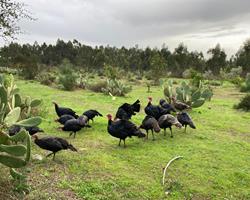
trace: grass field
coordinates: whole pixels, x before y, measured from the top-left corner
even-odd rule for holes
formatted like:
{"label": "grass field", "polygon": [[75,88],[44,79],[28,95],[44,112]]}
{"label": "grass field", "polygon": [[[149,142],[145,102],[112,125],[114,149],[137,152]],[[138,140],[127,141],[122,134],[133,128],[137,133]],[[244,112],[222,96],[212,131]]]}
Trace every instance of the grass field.
{"label": "grass field", "polygon": [[[81,130],[74,139],[68,137],[68,133],[61,132],[56,128],[60,125],[53,121],[57,118],[51,101],[55,100],[62,106],[71,107],[80,114],[87,109],[98,109],[105,117],[107,113],[115,114],[117,107],[125,102],[131,103],[140,98],[143,109],[147,102],[147,88],[143,86],[134,86],[132,92],[125,98],[118,98],[114,101],[108,96],[84,90],[79,90],[72,92],[68,92],[44,86],[34,82],[17,81],[23,94],[38,98],[42,98],[44,103],[43,116],[45,118],[41,126],[45,131],[44,135],[60,136],[69,140],[79,150],[77,153],[69,151],[63,151],[57,154],[55,161],[45,157],[42,161],[34,160],[28,165],[28,176],[31,192],[23,198],[28,199],[87,199],[91,200],[98,199],[155,199],[230,199],[234,200],[250,199],[250,114],[232,109],[242,95],[231,85],[220,87],[214,89],[215,95],[211,102],[207,102],[203,107],[193,110],[191,115],[197,127],[196,131],[188,128],[186,134],[183,129],[173,129],[174,137],[170,139],[170,135],[163,136],[163,132],[156,134],[156,140],[152,141],[151,134],[148,140],[136,138],[126,139],[127,148],[119,147],[117,139],[110,136],[107,132],[107,117],[96,118],[91,128]],[[0,180],[0,199],[16,199],[21,197],[14,193],[11,186],[11,180],[8,176],[8,170],[1,167],[0,171],[3,175]],[[163,168],[172,157],[179,155],[185,157],[171,164],[167,176],[167,182],[163,188],[161,183]],[[153,103],[157,105],[162,95],[162,89],[154,86],[150,94],[153,98]],[[139,125],[144,117],[144,109],[138,114],[131,120]],[[47,153],[33,144],[32,154],[39,154],[44,157]],[[166,196],[165,191],[171,192]]]}

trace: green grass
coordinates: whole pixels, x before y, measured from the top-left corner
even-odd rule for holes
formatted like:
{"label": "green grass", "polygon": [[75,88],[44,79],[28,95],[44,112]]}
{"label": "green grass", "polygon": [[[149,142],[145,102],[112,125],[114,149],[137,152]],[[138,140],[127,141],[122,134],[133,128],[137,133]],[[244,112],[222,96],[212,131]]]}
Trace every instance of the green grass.
{"label": "green grass", "polygon": [[[61,132],[56,128],[60,125],[54,122],[56,115],[52,103],[53,99],[63,106],[71,107],[80,114],[87,109],[96,109],[105,115],[109,113],[115,114],[117,107],[125,102],[132,102],[139,98],[142,103],[143,108],[146,104],[148,95],[146,86],[134,86],[132,92],[125,98],[119,97],[114,101],[108,96],[83,90],[68,92],[44,86],[34,82],[18,81],[18,85],[24,95],[29,95],[35,98],[42,98],[44,103],[42,115],[44,120],[41,126],[45,131],[45,135],[59,136],[67,139],[78,149],[78,153],[67,151],[63,151],[57,154],[55,161],[45,158],[41,161],[33,160],[29,165],[28,179],[31,186],[31,192],[24,198],[29,199],[138,199],[244,199],[250,199],[250,131],[250,114],[232,109],[233,105],[238,102],[241,95],[230,85],[216,88],[214,97],[211,102],[207,102],[203,107],[193,110],[191,115],[197,127],[196,131],[189,128],[185,134],[183,129],[179,130],[174,128],[174,138],[170,138],[170,134],[164,137],[162,132],[156,135],[156,141],[134,138],[126,140],[127,148],[119,147],[117,139],[110,136],[107,132],[107,118],[96,118],[92,128],[80,130],[75,139],[68,137],[68,133]],[[11,189],[11,183],[6,172],[0,183],[0,189],[4,188],[6,192],[0,193],[0,199],[13,199],[17,198]],[[174,162],[169,169],[165,186],[161,186],[162,170],[170,159],[179,154],[185,158]],[[152,86],[150,96],[154,97],[153,101],[156,105],[162,96],[162,88]],[[133,122],[139,125],[145,115],[143,110],[133,118]],[[45,156],[46,152],[33,145],[32,154],[38,154]],[[8,171],[5,169],[0,169],[1,174]],[[165,191],[171,192],[166,196]]]}

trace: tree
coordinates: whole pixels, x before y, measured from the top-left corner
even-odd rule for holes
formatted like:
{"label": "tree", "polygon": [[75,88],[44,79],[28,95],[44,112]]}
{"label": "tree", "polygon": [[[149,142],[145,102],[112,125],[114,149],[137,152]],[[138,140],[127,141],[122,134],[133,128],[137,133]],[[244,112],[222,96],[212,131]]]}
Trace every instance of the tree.
{"label": "tree", "polygon": [[227,65],[226,57],[228,57],[223,49],[221,49],[220,44],[217,44],[215,48],[211,48],[206,52],[212,56],[207,60],[207,70],[212,70],[214,74],[219,74],[221,68],[225,68]]}
{"label": "tree", "polygon": [[29,19],[31,20],[32,18],[29,12],[25,9],[25,5],[22,3],[11,0],[0,0],[0,37],[5,38],[3,39],[12,38],[12,40],[15,36],[17,34],[21,33],[21,30],[18,24],[18,22],[22,19]]}
{"label": "tree", "polygon": [[174,75],[179,77],[181,76],[183,71],[188,68],[190,67],[190,59],[189,52],[187,48],[188,47],[183,44],[185,43],[180,43],[176,49],[175,47],[174,53],[173,51],[172,58],[170,60],[171,66],[171,70]]}
{"label": "tree", "polygon": [[237,53],[236,56],[236,65],[238,66],[242,66],[243,68],[243,72],[245,73],[250,72],[250,38],[244,42],[244,44]]}
{"label": "tree", "polygon": [[165,75],[165,71],[164,71],[166,68],[167,64],[164,58],[163,58],[159,52],[155,52],[153,56],[151,57],[150,62],[150,67],[152,79],[153,79],[155,84],[159,84],[159,82],[160,78],[161,78]]}

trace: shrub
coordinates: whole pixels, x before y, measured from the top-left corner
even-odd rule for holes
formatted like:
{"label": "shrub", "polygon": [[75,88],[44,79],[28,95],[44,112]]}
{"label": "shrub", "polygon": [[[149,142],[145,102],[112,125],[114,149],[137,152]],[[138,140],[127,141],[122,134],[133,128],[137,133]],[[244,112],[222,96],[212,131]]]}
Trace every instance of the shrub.
{"label": "shrub", "polygon": [[110,65],[106,65],[106,63],[104,67],[104,72],[105,76],[109,79],[114,79],[118,78],[119,71],[118,68],[114,67]]}
{"label": "shrub", "polygon": [[14,74],[18,74],[18,70],[16,69],[5,67],[0,67],[0,73],[5,73],[12,74],[16,75]]}
{"label": "shrub", "polygon": [[215,78],[212,71],[210,70],[208,70],[203,73],[203,78],[207,80],[213,80]]}
{"label": "shrub", "polygon": [[238,87],[240,87],[242,85],[243,79],[239,76],[237,76],[233,78],[229,81]]}
{"label": "shrub", "polygon": [[36,78],[41,84],[48,85],[53,85],[51,84],[55,83],[56,79],[56,75],[54,73],[50,72],[43,72],[45,71],[42,72],[36,76]]}
{"label": "shrub", "polygon": [[242,109],[246,111],[250,111],[250,94],[248,94],[242,98],[239,104],[234,107],[237,109]]}
{"label": "shrub", "polygon": [[84,73],[83,75],[83,72],[81,70],[79,71],[78,86],[79,88],[84,89],[88,86],[89,78],[87,75],[86,77]]}
{"label": "shrub", "polygon": [[216,86],[221,86],[222,84],[222,82],[220,81],[214,80],[211,80],[207,81],[204,83],[205,85]]}
{"label": "shrub", "polygon": [[246,77],[246,78],[245,82],[241,85],[241,87],[240,91],[243,92],[250,92],[250,73],[248,73]]}
{"label": "shrub", "polygon": [[226,70],[221,69],[220,71],[220,75],[223,80],[227,80],[231,82],[237,86],[240,86],[241,85],[243,80],[242,80],[241,76],[242,72],[242,68],[241,66],[237,66],[239,67],[231,68],[232,69],[228,72],[224,71]]}
{"label": "shrub", "polygon": [[104,88],[105,89],[107,86],[107,81],[101,81],[91,84],[89,84],[87,88],[92,91],[95,92],[102,92]]}
{"label": "shrub", "polygon": [[152,80],[152,75],[150,71],[148,71],[143,74],[145,74],[145,78],[148,80]]}
{"label": "shrub", "polygon": [[191,77],[191,69],[187,69],[182,73],[182,77],[186,79],[192,78]]}
{"label": "shrub", "polygon": [[107,84],[106,88],[102,88],[102,92],[105,94],[109,95],[112,94],[114,96],[124,96],[132,90],[132,87],[130,86],[128,86],[119,81],[115,79],[109,79],[107,80]]}
{"label": "shrub", "polygon": [[231,69],[229,74],[229,78],[231,78],[231,79],[238,76],[240,77],[242,73],[242,71],[243,71],[241,66],[237,66],[239,67],[233,68]]}
{"label": "shrub", "polygon": [[201,73],[198,72],[194,70],[191,70],[191,79],[192,79],[190,83],[191,83],[191,85],[198,88],[199,87],[201,83],[204,79]]}
{"label": "shrub", "polygon": [[39,69],[38,71],[38,67],[37,63],[30,63],[23,65],[22,68],[20,75],[25,79],[30,80],[34,79],[38,73]]}
{"label": "shrub", "polygon": [[35,78],[38,74],[39,73],[38,58],[34,56],[35,57],[28,57],[23,60],[20,66],[21,69],[20,74],[24,79],[31,80],[35,79]]}
{"label": "shrub", "polygon": [[65,59],[60,67],[59,82],[59,83],[63,85],[64,89],[69,91],[74,89],[77,85],[77,80],[78,76],[73,70],[73,65],[68,61],[66,60]]}

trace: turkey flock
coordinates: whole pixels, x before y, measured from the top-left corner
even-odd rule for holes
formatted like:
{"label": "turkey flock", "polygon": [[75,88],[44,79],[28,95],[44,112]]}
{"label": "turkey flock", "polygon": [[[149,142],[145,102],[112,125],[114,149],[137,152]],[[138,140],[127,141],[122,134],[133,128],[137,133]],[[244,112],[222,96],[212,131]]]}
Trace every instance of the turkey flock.
{"label": "turkey flock", "polygon": [[[186,132],[187,125],[194,129],[196,128],[190,116],[187,112],[191,108],[187,105],[172,98],[171,104],[162,98],[159,102],[159,105],[152,105],[152,97],[148,97],[148,103],[144,109],[146,115],[141,124],[138,126],[131,121],[131,118],[139,112],[141,108],[140,100],[136,100],[133,104],[125,103],[118,108],[114,118],[111,114],[107,114],[108,123],[107,124],[107,132],[112,136],[119,139],[119,147],[123,140],[123,146],[126,147],[126,138],[136,136],[139,138],[144,138],[148,139],[148,134],[150,130],[154,141],[155,137],[154,133],[159,133],[163,128],[165,137],[166,133],[166,129],[170,129],[170,137],[173,137],[172,127],[174,126],[180,128],[184,127]],[[91,109],[84,112],[82,115],[78,116],[75,111],[70,108],[65,107],[61,107],[54,101],[55,111],[58,117],[55,121],[63,125],[59,129],[66,132],[69,132],[69,137],[73,136],[75,138],[78,131],[84,128],[91,128],[91,124],[93,127],[94,118],[100,116],[100,117],[104,116],[96,110]],[[65,139],[58,137],[47,137],[39,138],[37,133],[44,131],[38,127],[24,127],[34,139],[34,143],[41,148],[52,152],[46,157],[53,155],[53,161],[57,152],[68,149],[73,151],[77,151],[77,149]],[[22,127],[16,125],[9,128],[9,134],[13,135],[19,132]],[[146,132],[146,134],[141,131],[143,128]],[[90,120],[92,121],[90,126]]]}

